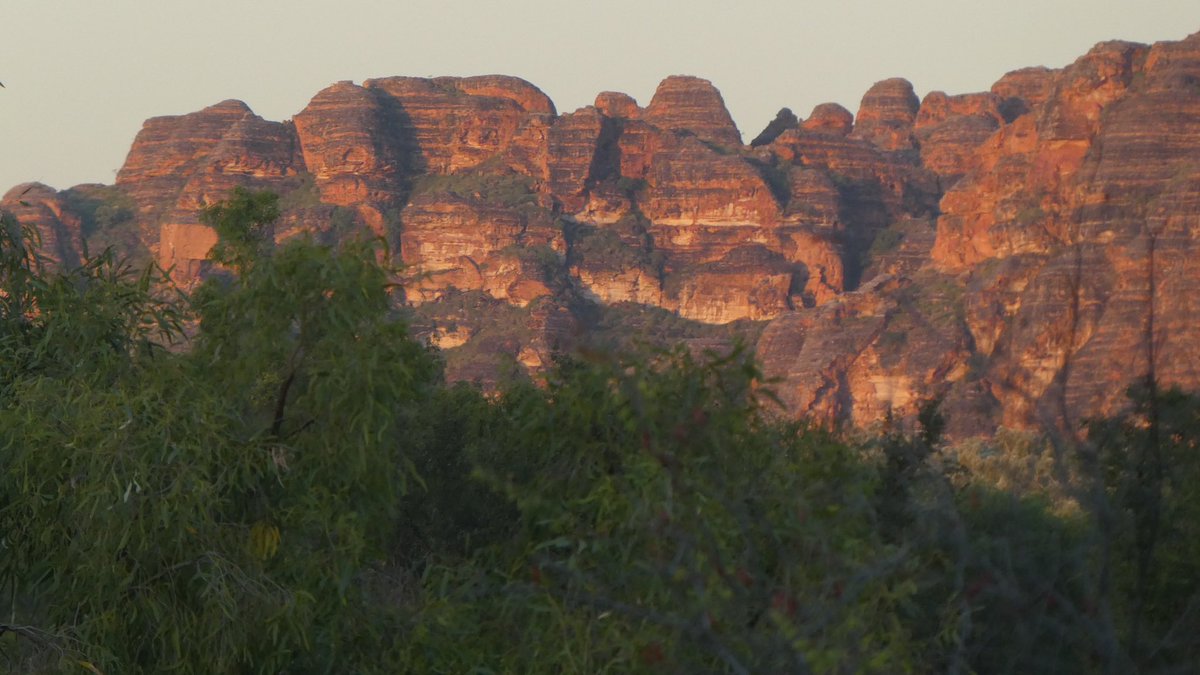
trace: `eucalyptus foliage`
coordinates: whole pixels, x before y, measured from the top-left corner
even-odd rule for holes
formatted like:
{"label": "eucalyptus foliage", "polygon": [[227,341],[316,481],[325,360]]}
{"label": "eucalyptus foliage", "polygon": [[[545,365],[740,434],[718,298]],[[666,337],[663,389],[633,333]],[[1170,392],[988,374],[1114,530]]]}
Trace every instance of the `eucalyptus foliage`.
{"label": "eucalyptus foliage", "polygon": [[[302,665],[305,671],[343,671],[384,626],[364,620],[363,572],[380,561],[408,474],[403,442],[413,407],[437,378],[436,363],[390,313],[388,273],[375,263],[375,246],[362,242],[335,251],[299,239],[272,251],[263,225],[273,217],[274,197],[242,192],[208,213],[223,237],[215,258],[232,269],[197,291],[192,307],[160,297],[154,269],[137,274],[106,256],[64,275],[42,275],[29,254],[5,252],[5,281],[16,279],[5,318],[4,403],[0,418],[4,479],[0,486],[0,528],[4,533],[0,577],[9,625],[37,627],[33,645],[44,663],[77,663],[106,672],[273,672]],[[185,338],[184,326],[199,322],[199,330],[184,351],[167,349]]]}
{"label": "eucalyptus foliage", "polygon": [[[671,351],[649,359],[594,358],[562,364],[544,387],[514,386],[497,403],[472,448],[480,478],[510,499],[519,512],[519,530],[511,540],[481,552],[473,575],[461,566],[431,573],[452,591],[429,595],[410,649],[413,663],[438,663],[437,672],[625,672],[658,670],[696,672],[903,672],[911,661],[907,629],[895,621],[896,611],[915,591],[904,551],[883,541],[874,525],[871,497],[879,478],[851,449],[825,434],[769,423],[761,413],[765,404],[760,374],[744,352],[696,361],[685,351]],[[478,649],[453,649],[459,641],[475,644]]]}
{"label": "eucalyptus foliage", "polygon": [[583,351],[563,358],[536,381],[514,379],[493,392],[444,383],[435,352],[412,339],[399,312],[382,243],[356,240],[329,248],[302,237],[275,244],[276,196],[238,190],[203,216],[219,235],[207,281],[185,298],[155,266],[138,270],[107,251],[68,271],[41,260],[35,230],[0,216],[0,670],[69,673],[678,673],[1060,673],[1191,672],[1197,657],[1200,428],[1195,397],[1148,388],[1123,418],[1092,422],[1087,443],[1032,445],[1005,458],[1042,477],[1026,493],[997,489],[985,455],[960,464],[942,446],[935,402],[923,408],[916,438],[892,434],[862,442],[779,420],[778,403],[747,352],[696,355],[684,348],[624,355]]}

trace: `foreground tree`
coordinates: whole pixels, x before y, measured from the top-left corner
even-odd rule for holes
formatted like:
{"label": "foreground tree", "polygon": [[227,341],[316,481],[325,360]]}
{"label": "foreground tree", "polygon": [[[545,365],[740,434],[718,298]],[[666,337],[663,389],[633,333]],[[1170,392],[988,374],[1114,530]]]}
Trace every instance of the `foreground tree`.
{"label": "foreground tree", "polygon": [[[776,420],[772,395],[747,353],[696,356],[682,349],[623,356],[585,352],[563,360],[537,383],[515,379],[490,397],[469,386],[442,387],[437,360],[410,338],[392,308],[384,252],[368,241],[328,249],[301,238],[275,247],[270,228],[278,210],[273,195],[237,191],[205,216],[221,237],[211,257],[217,271],[189,300],[172,293],[162,270],[135,271],[106,254],[64,273],[45,270],[30,231],[0,216],[0,594],[0,665],[17,672],[799,672],[1073,673],[1188,672],[1196,660],[1200,524],[1197,400],[1176,392],[1147,392],[1125,417],[1092,423],[1084,465],[1046,493],[997,490],[982,457],[963,467],[937,443],[940,418],[931,404],[921,415],[921,434],[855,441]],[[1029,443],[1005,460],[1040,473],[1047,458]]]}
{"label": "foreground tree", "polygon": [[1123,417],[1091,421],[1088,431],[1095,448],[1087,454],[1097,489],[1091,505],[1097,517],[1103,547],[1098,564],[1104,601],[1110,603],[1120,638],[1122,666],[1146,672],[1170,672],[1174,664],[1200,662],[1200,645],[1194,637],[1200,632],[1200,488],[1200,399],[1175,389],[1160,391],[1151,380],[1130,390],[1131,410]]}
{"label": "foreground tree", "polygon": [[763,417],[759,374],[744,353],[698,361],[678,350],[647,359],[596,358],[562,364],[543,388],[518,385],[505,392],[471,444],[479,476],[513,503],[519,516],[512,539],[479,551],[473,565],[458,565],[433,572],[407,645],[410,668],[431,663],[445,673],[484,668],[498,672],[903,672],[914,663],[907,629],[894,621],[899,607],[915,592],[905,552],[884,542],[874,526],[871,496],[878,478],[853,450],[827,435],[774,424]]}
{"label": "foreground tree", "polygon": [[24,310],[5,314],[5,349],[21,352],[2,384],[8,398],[0,412],[0,467],[0,531],[4,532],[0,585],[8,594],[6,648],[28,667],[74,661],[101,672],[252,672],[360,670],[354,660],[372,654],[386,624],[382,617],[364,618],[370,607],[362,589],[368,568],[382,561],[406,475],[402,441],[410,410],[437,378],[437,364],[390,313],[387,272],[377,265],[371,244],[352,244],[338,251],[295,240],[271,252],[261,232],[274,215],[274,198],[237,191],[231,201],[209,212],[223,238],[215,256],[235,273],[212,281],[196,294],[194,309],[200,327],[191,349],[179,355],[163,348],[183,338],[177,306],[156,297],[152,271],[139,276],[105,258],[63,276],[44,278],[20,256],[6,256],[8,277],[30,275]]}

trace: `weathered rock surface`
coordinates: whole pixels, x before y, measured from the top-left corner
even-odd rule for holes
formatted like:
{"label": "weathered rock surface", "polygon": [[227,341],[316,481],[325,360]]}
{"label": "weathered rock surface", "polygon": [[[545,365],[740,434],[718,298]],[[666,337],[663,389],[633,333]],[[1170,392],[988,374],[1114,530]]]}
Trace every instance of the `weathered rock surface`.
{"label": "weathered rock surface", "polygon": [[913,289],[914,281],[882,275],[861,287],[817,308],[789,312],[768,324],[757,346],[766,377],[778,379],[777,392],[790,413],[833,425],[845,423],[866,427],[888,418],[911,418],[931,395],[942,394],[968,374],[969,339],[957,325],[946,289],[928,290]]}
{"label": "weathered rock surface", "polygon": [[1058,71],[1042,67],[1031,67],[1010,72],[1005,75],[992,86],[991,92],[1000,98],[999,107],[1009,123],[1017,117],[1043,105],[1051,96]]}
{"label": "weathered rock surface", "polygon": [[852,133],[854,137],[867,140],[884,150],[891,151],[907,150],[914,147],[913,129],[920,103],[909,81],[900,77],[876,82],[862,98]]}
{"label": "weathered rock surface", "polygon": [[1087,416],[1111,414],[1124,404],[1124,388],[1153,370],[1161,381],[1193,389],[1200,385],[1194,368],[1182,365],[1193,358],[1197,346],[1183,327],[1198,320],[1191,297],[1200,279],[1192,266],[1198,252],[1196,204],[1200,196],[1195,159],[1200,136],[1200,40],[1200,34],[1178,43],[1162,43],[1153,47],[1119,42],[1103,43],[1062,71],[1024,71],[1006,76],[992,91],[1027,101],[1031,109],[995,134],[976,153],[974,168],[943,197],[933,261],[943,269],[972,277],[966,319],[980,353],[989,357],[986,382],[1000,406],[1000,422],[1013,426],[1058,425],[1069,431]]}
{"label": "weathered rock surface", "polygon": [[996,94],[986,93],[949,96],[942,92],[931,92],[922,102],[915,124],[916,136],[920,140],[921,164],[937,174],[945,186],[951,185],[968,170],[970,161],[976,149],[1003,125],[1005,120],[1000,110],[1001,99]]}
{"label": "weathered rock surface", "polygon": [[197,209],[211,199],[221,199],[235,184],[249,185],[259,178],[264,187],[304,169],[292,125],[266,121],[256,115],[241,101],[227,100],[198,112],[185,115],[153,118],[147,121],[136,137],[124,164],[117,174],[116,185],[136,201],[142,214],[149,218],[196,221]]}
{"label": "weathered rock surface", "polygon": [[[709,147],[695,137],[668,134],[658,137],[653,158],[642,177],[646,181],[645,198],[639,201],[644,215],[657,225],[672,227],[699,225],[771,225],[778,221],[780,214],[779,204],[766,181],[751,164],[739,156],[722,154]],[[680,246],[686,247],[685,236],[677,240]]]}
{"label": "weathered rock surface", "polygon": [[80,263],[83,244],[80,218],[68,210],[57,192],[48,186],[37,182],[21,184],[13,187],[0,200],[0,209],[13,215],[22,226],[34,229],[40,241],[42,253],[50,263],[60,268],[69,269],[75,267]]}
{"label": "weathered rock surface", "polygon": [[638,105],[635,99],[626,94],[618,92],[601,92],[595,99],[594,106],[604,115],[613,119],[637,119],[642,115],[643,111]]}
{"label": "weathered rock surface", "polygon": [[381,96],[351,82],[339,82],[318,93],[303,110],[293,118],[306,169],[313,177],[323,202],[340,206],[369,205],[394,202],[399,196],[401,179],[404,173],[409,147]]}
{"label": "weathered rock surface", "polygon": [[402,259],[414,281],[407,286],[409,301],[424,302],[436,299],[451,288],[461,291],[481,291],[490,297],[523,307],[537,298],[552,294],[541,268],[545,256],[555,256],[554,247],[562,249],[561,232],[553,229],[552,217],[534,204],[498,204],[451,194],[434,193],[417,196],[404,210],[404,226],[400,238]]}
{"label": "weathered rock surface", "polygon": [[925,402],[939,399],[953,435],[961,437],[1006,426],[1075,432],[1083,418],[1119,411],[1127,385],[1153,371],[1163,385],[1200,388],[1200,168],[1200,39],[1151,45],[1106,41],[1064,69],[1029,68],[1005,74],[986,92],[953,95],[935,91],[918,101],[908,80],[883,80],[866,92],[856,117],[839,104],[819,104],[802,122],[786,110],[746,147],[717,90],[707,79],[676,76],[664,80],[645,109],[624,93],[602,92],[593,105],[562,116],[536,86],[514,77],[392,78],[332,84],[288,122],[267,122],[233,100],[191,114],[147,120],[113,186],[79,186],[61,192],[33,183],[13,188],[0,204],[39,232],[46,255],[58,265],[76,265],[91,242],[144,247],[186,285],[209,273],[205,257],[216,236],[198,221],[202,209],[237,186],[274,189],[284,196],[277,240],[308,231],[331,243],[365,229],[386,237],[406,272],[405,290],[417,331],[446,350],[449,378],[495,383],[506,362],[532,372],[547,367],[555,353],[581,343],[627,344],[638,332],[703,348],[750,336],[789,413],[835,424],[908,423]]}
{"label": "weathered rock surface", "polygon": [[411,173],[451,174],[474,168],[488,160],[539,178],[545,178],[547,129],[555,114],[554,104],[540,90],[524,80],[506,76],[482,76],[463,78],[447,77],[433,78],[391,77],[364,81],[364,88],[380,94],[393,127],[390,136],[398,145]]}
{"label": "weathered rock surface", "polygon": [[648,122],[663,129],[688,132],[694,135],[702,141],[725,147],[735,148],[742,145],[741,136],[729,113],[719,92],[708,80],[687,76],[671,76],[661,82],[642,118]]}
{"label": "weathered rock surface", "polygon": [[588,107],[560,116],[548,130],[548,184],[550,192],[562,205],[563,210],[569,213],[575,213],[581,210],[587,202],[589,188],[611,171],[611,156],[617,131],[614,121],[595,107]]}
{"label": "weathered rock surface", "polygon": [[853,114],[839,103],[822,103],[815,107],[808,118],[800,124],[805,130],[825,133],[842,136],[849,134],[853,126],[854,120]]}
{"label": "weathered rock surface", "polygon": [[226,197],[233,187],[283,190],[287,180],[305,169],[293,125],[260,119],[242,101],[228,100],[195,113],[149,119],[137,135],[115,184],[136,203],[141,225],[147,236],[146,247],[157,254],[159,264],[173,271],[174,278],[185,285],[195,281],[214,236],[198,223],[200,212],[207,206]]}

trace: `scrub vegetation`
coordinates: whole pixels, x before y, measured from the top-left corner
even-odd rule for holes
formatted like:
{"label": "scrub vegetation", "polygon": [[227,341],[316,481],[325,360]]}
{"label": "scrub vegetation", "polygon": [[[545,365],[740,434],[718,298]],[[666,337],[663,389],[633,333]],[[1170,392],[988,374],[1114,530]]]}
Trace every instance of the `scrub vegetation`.
{"label": "scrub vegetation", "polygon": [[[1124,417],[1092,422],[1086,444],[1048,443],[1005,436],[963,462],[941,444],[937,407],[926,406],[917,434],[858,439],[779,420],[778,404],[747,351],[697,356],[684,349],[566,355],[538,382],[514,379],[489,396],[468,385],[446,385],[439,353],[415,341],[390,302],[393,271],[380,266],[372,241],[330,248],[297,236],[276,247],[263,234],[279,211],[274,195],[239,191],[205,215],[222,237],[211,259],[226,271],[183,298],[156,267],[136,269],[103,252],[75,270],[50,272],[40,263],[33,234],[6,216],[0,237],[0,670],[36,673],[681,673],[1086,673],[1185,672],[1200,660],[1200,455],[1197,399],[1146,384]],[[999,481],[1027,469],[1036,481]]]}

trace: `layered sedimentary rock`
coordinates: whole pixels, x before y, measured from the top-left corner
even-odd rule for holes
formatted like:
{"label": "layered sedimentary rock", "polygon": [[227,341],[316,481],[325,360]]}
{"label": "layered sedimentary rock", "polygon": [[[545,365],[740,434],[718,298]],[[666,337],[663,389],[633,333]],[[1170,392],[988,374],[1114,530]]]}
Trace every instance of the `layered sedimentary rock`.
{"label": "layered sedimentary rock", "polygon": [[394,77],[366,80],[364,88],[380,94],[393,126],[391,138],[398,142],[410,172],[421,173],[450,174],[473,168],[490,159],[529,175],[545,178],[546,169],[546,138],[549,125],[555,115],[554,104],[541,91],[526,81],[506,76],[428,78]]}
{"label": "layered sedimentary rock", "polygon": [[914,147],[913,128],[920,103],[909,80],[900,77],[876,82],[862,98],[852,133],[854,137],[867,140],[884,150],[890,151],[907,150]]}
{"label": "layered sedimentary rock", "polygon": [[1137,377],[1153,371],[1160,380],[1193,389],[1200,384],[1190,363],[1197,346],[1186,334],[1197,318],[1191,298],[1198,279],[1192,263],[1197,253],[1197,179],[1195,160],[1200,134],[1200,63],[1197,57],[1200,35],[1181,42],[1146,46],[1119,42],[1103,43],[1062,71],[1034,71],[1004,78],[993,91],[1026,99],[1031,108],[988,140],[976,155],[976,166],[943,198],[933,262],[944,269],[973,274],[967,322],[980,352],[990,358],[987,382],[1001,406],[1000,422],[1016,426],[1058,424],[1069,430],[1089,415],[1111,414],[1124,404],[1124,389]]}
{"label": "layered sedimentary rock", "polygon": [[263,179],[262,185],[275,184],[280,179],[303,170],[292,125],[266,121],[256,115],[241,101],[227,100],[198,112],[185,115],[153,118],[147,121],[136,137],[124,164],[117,174],[116,184],[137,202],[140,211],[148,218],[195,221],[198,209],[212,200],[222,199],[233,186],[254,184],[251,179]]}
{"label": "layered sedimentary rock", "polygon": [[156,252],[159,264],[172,271],[176,280],[185,284],[195,281],[216,235],[198,223],[201,210],[226,197],[234,187],[282,190],[289,179],[305,170],[293,125],[263,120],[240,101],[228,100],[188,115],[153,118],[147,121],[135,139],[124,164],[117,176],[116,185],[136,203],[149,250]]}
{"label": "layered sedimentary rock", "polygon": [[783,256],[761,245],[751,245],[733,249],[719,260],[697,267],[685,274],[676,273],[674,296],[677,300],[677,311],[681,317],[708,323],[725,323],[742,318],[757,320],[774,318],[790,308],[793,267]]}
{"label": "layered sedimentary rock", "polygon": [[62,266],[76,265],[91,242],[148,249],[187,286],[210,272],[205,256],[217,237],[198,221],[202,210],[237,186],[273,189],[284,196],[277,240],[307,232],[330,244],[366,231],[385,237],[405,273],[404,288],[417,332],[447,350],[448,377],[494,384],[509,363],[533,372],[548,366],[555,353],[592,340],[621,345],[638,329],[703,348],[750,336],[789,413],[835,424],[907,423],[927,401],[940,401],[952,434],[961,437],[1006,426],[1076,432],[1082,419],[1120,410],[1127,385],[1152,372],[1162,384],[1200,389],[1200,249],[1200,33],[1183,41],[1151,45],[1107,41],[1063,69],[1029,68],[1003,75],[988,91],[954,95],[934,91],[919,102],[908,80],[880,81],[864,95],[856,117],[838,103],[819,104],[803,121],[784,111],[747,147],[713,84],[696,77],[669,77],[645,108],[624,93],[602,92],[593,105],[562,115],[536,86],[514,77],[392,78],[332,84],[288,122],[265,122],[238,101],[227,101],[192,114],[148,120],[113,186],[80,186],[61,192],[33,183],[9,191],[1,205],[39,232],[47,257]]}
{"label": "layered sedimentary rock", "polygon": [[59,194],[50,187],[40,183],[26,183],[12,187],[0,200],[0,209],[11,214],[21,226],[30,228],[35,231],[41,246],[41,253],[52,264],[60,268],[69,269],[79,265],[83,248],[82,228],[79,217],[68,210]]}
{"label": "layered sedimentary rock", "polygon": [[841,136],[849,134],[853,127],[854,117],[852,113],[840,104],[834,103],[823,103],[816,106],[808,117],[800,124],[805,130],[826,133]]}
{"label": "layered sedimentary rock", "polygon": [[604,175],[611,163],[605,155],[612,153],[613,137],[616,133],[614,121],[594,107],[588,107],[559,117],[548,131],[548,183],[550,191],[568,213],[576,213],[586,205],[589,187]]}
{"label": "layered sedimentary rock", "polygon": [[1043,105],[1052,93],[1058,71],[1042,67],[1032,67],[1009,72],[991,86],[991,92],[1000,98],[999,106],[1006,120],[1010,122],[1017,117]]}
{"label": "layered sedimentary rock", "polygon": [[968,376],[969,338],[955,323],[946,292],[931,288],[920,294],[914,291],[912,280],[881,275],[863,286],[817,308],[789,312],[768,324],[757,346],[766,376],[777,380],[776,391],[790,413],[833,425],[849,422],[864,427],[888,419],[912,418],[934,390],[942,392]]}
{"label": "layered sedimentary rock", "polygon": [[294,119],[295,126],[307,171],[313,176],[323,202],[343,206],[394,202],[399,196],[399,181],[403,174],[409,148],[404,145],[404,138],[390,117],[381,96],[351,82],[339,82],[318,93]]}
{"label": "layered sedimentary rock", "polygon": [[951,185],[970,169],[969,164],[976,149],[1003,125],[1005,121],[1000,109],[1002,99],[995,94],[985,93],[949,96],[942,92],[932,92],[922,101],[915,124],[915,133],[919,140],[922,164],[940,177],[945,186]]}
{"label": "layered sedimentary rock", "polygon": [[636,119],[640,117],[643,111],[638,105],[635,99],[626,94],[619,92],[602,92],[595,98],[594,107],[607,117],[614,119]]}
{"label": "layered sedimentary rock", "polygon": [[500,204],[448,194],[427,194],[415,198],[404,211],[404,227],[400,239],[403,262],[415,280],[407,286],[410,300],[422,303],[439,298],[449,287],[460,291],[481,291],[494,298],[522,307],[537,298],[551,293],[540,267],[543,261],[539,256],[554,255],[556,233],[545,210]]}
{"label": "layered sedimentary rock", "polygon": [[[702,225],[772,225],[779,219],[780,211],[779,204],[766,181],[749,162],[738,156],[721,154],[694,137],[669,134],[659,138],[652,160],[642,176],[646,182],[645,197],[640,202],[644,215],[658,226],[671,227]],[[677,238],[680,246],[687,247],[685,234]]]}
{"label": "layered sedimentary rock", "polygon": [[672,76],[661,82],[643,116],[646,121],[663,129],[692,133],[702,141],[725,147],[737,147],[742,145],[741,136],[729,113],[719,92],[708,80],[685,76]]}

